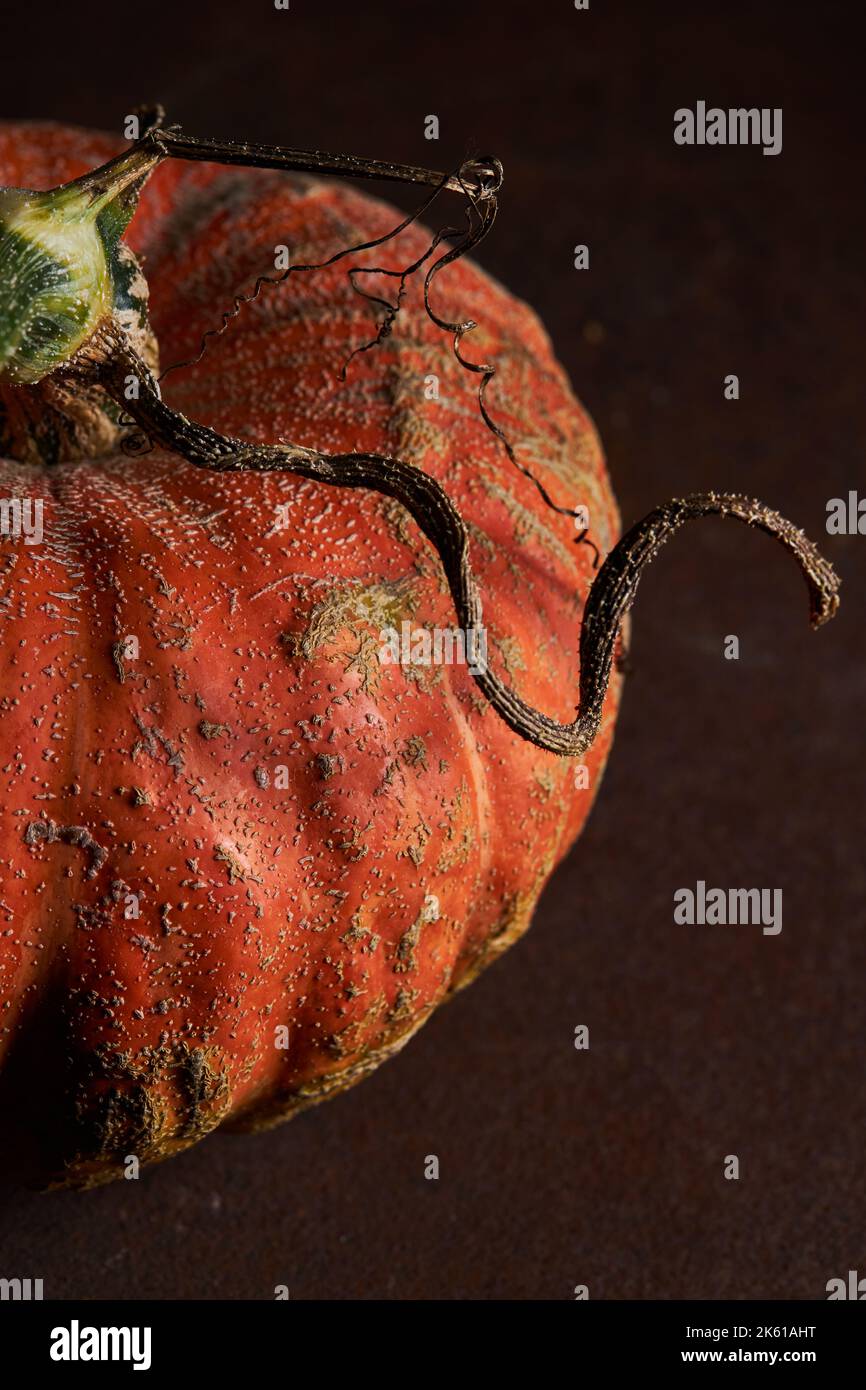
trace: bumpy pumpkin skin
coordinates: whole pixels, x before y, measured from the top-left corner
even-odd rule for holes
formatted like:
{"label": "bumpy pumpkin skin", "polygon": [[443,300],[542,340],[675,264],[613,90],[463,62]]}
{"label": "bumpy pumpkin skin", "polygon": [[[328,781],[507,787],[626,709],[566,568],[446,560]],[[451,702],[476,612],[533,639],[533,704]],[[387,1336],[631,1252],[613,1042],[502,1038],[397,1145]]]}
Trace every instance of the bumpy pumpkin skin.
{"label": "bumpy pumpkin skin", "polygon": [[[126,1155],[153,1162],[191,1144],[218,1125],[248,1129],[275,1122],[356,1082],[402,1045],[436,1007],[525,931],[543,885],[584,824],[609,750],[620,682],[613,677],[600,735],[586,759],[590,790],[575,789],[575,765],[521,740],[489,709],[463,666],[403,667],[379,663],[382,627],[451,627],[455,619],[437,557],[402,507],[383,498],[268,474],[208,474],[163,451],[40,467],[3,461],[0,494],[44,499],[44,543],[2,538],[2,883],[0,887],[0,1052],[35,1108],[28,1118],[59,1181],[83,1186],[119,1175]],[[514,469],[479,417],[471,379],[423,312],[414,281],[392,336],[337,377],[346,354],[374,335],[375,316],[344,274],[359,258],[263,293],[196,367],[167,378],[165,397],[185,414],[254,441],[289,440],[330,451],[373,450],[410,459],[441,480],[472,527],[473,561],[484,598],[490,657],[537,708],[570,720],[577,700],[579,619],[592,574],[590,551]],[[163,366],[195,354],[200,337],[285,244],[304,262],[387,231],[399,216],[341,181],[169,163],[152,176],[127,239],[143,260]],[[446,316],[477,319],[469,354],[500,365],[489,403],[526,461],[565,505],[588,504],[593,538],[604,556],[618,536],[618,516],[597,438],[531,310],[466,261],[439,276],[433,301]],[[0,184],[45,188],[76,176],[116,153],[117,141],[75,129],[0,126]],[[377,262],[404,265],[427,245],[415,226]],[[439,377],[439,401],[424,398],[428,375]],[[288,1025],[288,1047],[276,1047],[278,1025]],[[117,647],[136,636],[137,660]]]}

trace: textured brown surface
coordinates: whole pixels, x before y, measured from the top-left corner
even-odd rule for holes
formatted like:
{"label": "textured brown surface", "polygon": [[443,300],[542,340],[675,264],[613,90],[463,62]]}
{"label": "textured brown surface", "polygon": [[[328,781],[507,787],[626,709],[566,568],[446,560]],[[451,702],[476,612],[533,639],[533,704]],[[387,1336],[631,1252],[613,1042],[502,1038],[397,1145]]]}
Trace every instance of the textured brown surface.
{"label": "textured brown surface", "polygon": [[[7,1189],[0,1200],[0,1274],[44,1277],[46,1297],[269,1297],[281,1282],[297,1297],[567,1297],[579,1281],[596,1297],[822,1297],[827,1279],[865,1265],[863,1139],[864,975],[862,537],[822,539],[845,582],[840,618],[813,635],[800,579],[767,539],[707,521],[680,536],[645,579],[634,614],[631,674],[606,782],[586,834],[547,891],[530,935],[423,1030],[404,1054],[355,1091],[271,1134],[218,1138],[131,1183],[92,1193],[39,1197]],[[100,43],[130,21],[105,5],[0,20],[0,48],[43,57],[5,73],[1,113],[111,126],[137,100],[159,95],[193,132],[246,136],[436,164],[460,158],[470,138],[505,161],[501,218],[481,260],[539,311],[604,440],[626,524],[669,495],[712,487],[755,492],[821,538],[826,499],[862,485],[863,211],[856,44],[842,6],[734,5],[700,15],[694,5],[611,7],[447,5],[414,13],[402,5],[318,7],[296,0],[287,14],[230,5],[179,6],[171,42],[152,34],[82,82],[84,19],[102,16]],[[773,160],[752,149],[680,150],[672,141],[672,111],[697,101],[784,107],[784,153]],[[701,878],[712,884],[784,888],[784,931],[773,939],[754,927],[675,926],[672,892]],[[572,270],[572,247],[590,244],[591,272]],[[429,111],[443,123],[439,146],[421,138]],[[741,661],[722,660],[722,638],[739,634]],[[739,373],[741,401],[723,400],[722,378]],[[441,1181],[423,1181],[424,1155],[440,1156]],[[575,1024],[591,1027],[589,1054],[571,1046]],[[724,1155],[740,1155],[740,1182],[723,1180]]]}

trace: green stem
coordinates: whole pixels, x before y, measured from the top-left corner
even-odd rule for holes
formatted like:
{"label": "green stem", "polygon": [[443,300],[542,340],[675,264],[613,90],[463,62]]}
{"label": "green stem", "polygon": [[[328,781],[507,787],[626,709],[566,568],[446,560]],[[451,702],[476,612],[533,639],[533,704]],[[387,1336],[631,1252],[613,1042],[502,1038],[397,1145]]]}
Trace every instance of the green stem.
{"label": "green stem", "polygon": [[55,200],[55,206],[62,206],[65,201],[80,201],[85,204],[90,215],[95,216],[129,187],[143,180],[167,157],[164,151],[148,142],[141,142],[96,169],[50,191],[49,196]]}

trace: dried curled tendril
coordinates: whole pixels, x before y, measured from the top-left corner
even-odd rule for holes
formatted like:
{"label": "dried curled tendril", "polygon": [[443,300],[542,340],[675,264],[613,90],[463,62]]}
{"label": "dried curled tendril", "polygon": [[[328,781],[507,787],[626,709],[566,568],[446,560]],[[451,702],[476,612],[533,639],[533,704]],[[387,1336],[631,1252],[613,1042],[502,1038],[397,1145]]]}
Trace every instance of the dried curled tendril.
{"label": "dried curled tendril", "polygon": [[[554,502],[541,482],[518,459],[513,446],[489,413],[485,396],[496,366],[472,361],[462,351],[463,337],[477,325],[471,320],[449,322],[432,309],[429,292],[437,274],[480,243],[494,223],[503,171],[497,159],[472,158],[449,174],[384,162],[288,150],[281,147],[198,140],[164,124],[158,107],[148,114],[138,148],[149,153],[148,171],[166,157],[423,184],[433,187],[425,201],[387,234],[338,252],[319,264],[293,264],[277,276],[260,275],[250,293],[237,296],[217,327],[204,334],[197,356],[154,377],[116,321],[106,319],[64,370],[69,379],[99,383],[124,410],[135,430],[129,446],[139,452],[150,441],[182,455],[193,465],[215,471],[284,471],[330,485],[379,491],[405,506],[440,556],[461,627],[468,633],[483,631],[481,598],[470,566],[468,532],[462,517],[442,486],[426,472],[402,460],[366,452],[331,455],[297,445],[251,445],[191,421],[162,401],[160,382],[170,371],[200,362],[211,338],[220,336],[245,305],[257,299],[264,288],[282,285],[291,274],[322,269],[346,257],[388,243],[419,218],[445,189],[464,195],[466,227],[444,226],[434,233],[424,253],[403,268],[351,267],[348,272],[353,289],[385,312],[375,337],[349,354],[341,369],[342,378],[354,357],[375,347],[388,336],[399,313],[409,277],[424,267],[424,308],[436,327],[453,335],[453,352],[462,369],[479,376],[478,397],[481,415],[515,467],[535,485],[546,504],[561,515],[577,516],[576,511]],[[559,755],[583,756],[597,735],[621,623],[632,603],[644,568],[684,522],[709,515],[735,518],[772,536],[794,556],[807,583],[813,627],[831,619],[838,606],[839,579],[809,540],[786,519],[753,498],[711,492],[671,501],[653,510],[623,537],[599,567],[598,550],[584,531],[575,539],[592,547],[596,572],[583,612],[581,628],[579,704],[574,722],[563,724],[528,705],[485,662],[468,668],[493,708],[517,734]],[[376,273],[396,279],[397,291],[394,301],[370,294],[357,284],[357,276]],[[130,374],[139,380],[139,398],[127,401],[123,389]],[[427,263],[449,241],[452,246]]]}

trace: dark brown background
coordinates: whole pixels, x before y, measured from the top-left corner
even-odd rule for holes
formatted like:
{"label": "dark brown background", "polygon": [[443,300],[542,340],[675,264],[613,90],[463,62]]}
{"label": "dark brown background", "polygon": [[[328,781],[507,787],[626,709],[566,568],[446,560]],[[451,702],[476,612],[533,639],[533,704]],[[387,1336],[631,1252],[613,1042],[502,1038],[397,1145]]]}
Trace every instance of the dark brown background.
{"label": "dark brown background", "polygon": [[[600,427],[626,522],[671,495],[712,486],[762,495],[818,538],[845,578],[843,611],[830,629],[810,634],[801,580],[766,538],[709,521],[680,536],[646,578],[635,610],[633,664],[610,768],[587,832],[546,892],[530,936],[427,1026],[404,1054],[357,1090],[271,1134],[243,1139],[218,1136],[134,1183],[82,1195],[5,1192],[0,1200],[0,1273],[43,1277],[48,1297],[271,1298],[277,1282],[306,1298],[569,1298],[579,1282],[596,1298],[823,1297],[828,1278],[866,1267],[863,1066],[866,1034],[863,830],[863,539],[824,536],[826,499],[862,485],[864,274],[861,50],[842,5],[593,3],[588,14],[559,3],[340,4],[297,0],[282,14],[268,0],[174,4],[166,21],[108,1],[46,9],[22,3],[0,19],[2,116],[50,118],[116,129],[135,102],[158,97],[191,132],[271,140],[450,167],[470,143],[500,155],[507,171],[500,218],[482,263],[540,311],[576,387]],[[697,102],[784,107],[784,153],[767,159],[756,149],[679,149],[672,140],[674,108]],[[672,892],[703,877],[711,884],[784,888],[784,932],[772,939],[753,927],[674,926]],[[423,118],[433,111],[442,121],[439,145],[423,140]],[[590,244],[590,273],[572,270],[572,245]],[[726,373],[740,374],[741,401],[722,399]],[[722,660],[723,636],[740,636],[740,662]],[[575,1024],[591,1026],[591,1051],[573,1050]],[[427,1153],[441,1157],[439,1184],[421,1177]],[[740,1182],[724,1181],[724,1155],[741,1158]]]}

